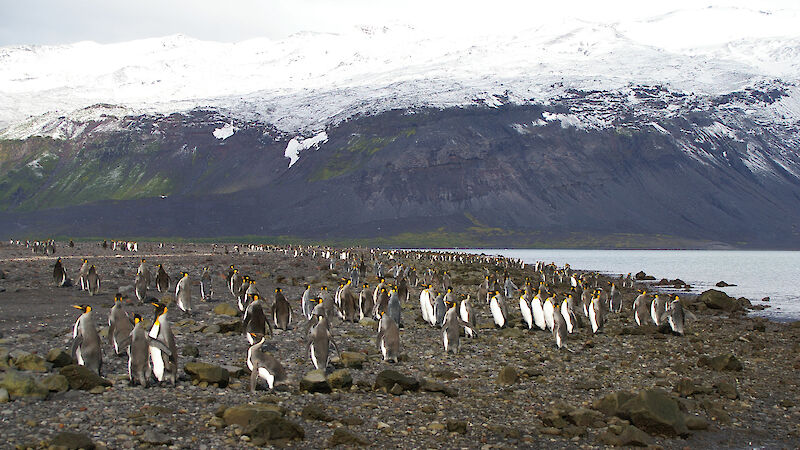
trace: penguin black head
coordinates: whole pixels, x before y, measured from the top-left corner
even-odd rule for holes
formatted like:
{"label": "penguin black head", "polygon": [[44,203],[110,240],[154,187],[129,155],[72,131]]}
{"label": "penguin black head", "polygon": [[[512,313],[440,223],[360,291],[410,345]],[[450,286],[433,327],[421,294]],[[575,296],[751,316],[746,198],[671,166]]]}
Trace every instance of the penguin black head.
{"label": "penguin black head", "polygon": [[87,313],[91,311],[92,309],[93,308],[89,305],[84,304],[82,305],[71,305],[75,308],[80,310],[84,313]]}
{"label": "penguin black head", "polygon": [[141,260],[142,263],[146,262],[146,260],[147,259],[143,258]]}
{"label": "penguin black head", "polygon": [[235,271],[234,265],[230,265],[229,267],[230,269],[234,269]]}
{"label": "penguin black head", "polygon": [[252,298],[254,302],[258,300],[259,300],[260,296],[257,294],[252,294]]}
{"label": "penguin black head", "polygon": [[138,324],[138,323],[142,322],[142,318],[141,315],[137,314],[134,314],[134,324]]}
{"label": "penguin black head", "polygon": [[163,268],[162,264],[158,264],[158,268]]}
{"label": "penguin black head", "polygon": [[166,305],[156,302],[152,302],[154,303],[150,303],[155,307],[155,311],[156,317],[157,317],[167,312],[168,309]]}
{"label": "penguin black head", "polygon": [[[322,285],[321,290],[326,291],[328,290],[328,287],[327,286],[323,286]],[[320,300],[321,302],[321,299]]]}
{"label": "penguin black head", "polygon": [[121,293],[116,293],[114,299],[114,301],[115,303],[120,302],[123,300],[123,297]]}
{"label": "penguin black head", "polygon": [[369,284],[367,283],[363,283],[363,287],[366,288],[370,287],[369,286]]}
{"label": "penguin black head", "polygon": [[280,287],[276,287],[275,290],[276,293],[278,293],[282,292],[282,289]]}
{"label": "penguin black head", "polygon": [[453,291],[453,290],[452,286],[448,286],[447,288],[447,292],[449,293]]}
{"label": "penguin black head", "polygon": [[309,289],[310,287],[310,285],[308,284],[303,285],[305,286],[305,289]]}

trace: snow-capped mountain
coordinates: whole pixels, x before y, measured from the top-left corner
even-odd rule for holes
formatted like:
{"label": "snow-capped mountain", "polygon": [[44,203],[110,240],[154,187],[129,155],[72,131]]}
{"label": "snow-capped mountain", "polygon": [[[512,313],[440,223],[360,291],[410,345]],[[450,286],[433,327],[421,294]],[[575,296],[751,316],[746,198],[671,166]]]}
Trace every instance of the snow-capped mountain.
{"label": "snow-capped mountain", "polygon": [[0,47],[0,219],[0,230],[31,233],[226,236],[240,235],[357,237],[406,236],[398,244],[497,245],[666,246],[726,245],[800,248],[800,23],[798,9],[754,8],[704,8],[623,20],[585,21],[532,17],[527,29],[475,26],[471,33],[421,33],[409,26],[360,28],[341,34],[301,33],[279,41],[256,39],[232,44],[199,41],[183,35],[104,45],[85,42],[65,46]]}

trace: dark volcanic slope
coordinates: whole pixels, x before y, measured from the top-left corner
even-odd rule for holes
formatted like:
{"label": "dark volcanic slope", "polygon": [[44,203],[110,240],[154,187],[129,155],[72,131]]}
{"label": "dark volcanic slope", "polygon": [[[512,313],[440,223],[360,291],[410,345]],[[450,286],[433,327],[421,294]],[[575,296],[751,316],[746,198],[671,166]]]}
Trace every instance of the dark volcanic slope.
{"label": "dark volcanic slope", "polygon": [[46,234],[210,237],[215,236],[289,236],[333,239],[394,237],[397,244],[455,245],[694,246],[714,242],[737,246],[800,248],[800,159],[797,154],[798,140],[791,128],[761,122],[730,108],[750,102],[771,102],[781,94],[751,92],[697,104],[673,114],[663,114],[665,92],[641,90],[642,103],[635,108],[611,103],[605,127],[584,126],[580,108],[591,105],[598,93],[577,93],[551,106],[514,106],[390,112],[349,120],[327,130],[329,139],[318,149],[307,149],[290,169],[283,152],[290,137],[256,124],[237,123],[238,131],[225,141],[213,138],[212,131],[229,120],[215,112],[197,111],[184,116],[125,118],[114,132],[103,123],[67,142],[40,138],[0,142],[0,235],[10,236]]}

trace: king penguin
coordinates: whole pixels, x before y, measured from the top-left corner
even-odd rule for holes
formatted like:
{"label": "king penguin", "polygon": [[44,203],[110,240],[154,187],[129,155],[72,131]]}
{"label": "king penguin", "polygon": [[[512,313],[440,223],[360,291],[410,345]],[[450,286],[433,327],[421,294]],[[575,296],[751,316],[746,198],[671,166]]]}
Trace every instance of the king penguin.
{"label": "king penguin", "polygon": [[329,349],[332,344],[337,353],[339,353],[335,343],[332,338],[327,319],[325,315],[317,315],[317,322],[310,331],[307,346],[307,352],[315,368],[325,371],[327,367],[329,359]]}
{"label": "king penguin", "polygon": [[[433,304],[434,318],[434,322],[435,326],[440,326],[442,325],[447,308],[444,300],[445,294],[441,293],[436,296]],[[448,293],[452,292],[452,288],[448,288]]]}
{"label": "king penguin", "polygon": [[435,323],[435,319],[431,319],[431,313],[429,313],[433,311],[433,299],[431,298],[432,294],[429,286],[425,285],[420,294],[420,307],[423,320],[428,324]]}
{"label": "king penguin", "polygon": [[502,295],[499,290],[494,290],[490,302],[490,308],[494,321],[495,325],[500,328],[504,328],[507,323],[507,318],[508,316],[505,301]]}
{"label": "king penguin", "polygon": [[648,298],[646,290],[640,290],[640,295],[637,297],[632,305],[636,322],[640,326],[645,324],[647,320],[648,312]]}
{"label": "king penguin", "polygon": [[143,278],[146,285],[149,285],[151,281],[151,276],[149,268],[146,265],[146,259],[142,258],[139,265],[137,269],[137,275],[139,275]]}
{"label": "king penguin", "polygon": [[544,319],[548,330],[552,332],[554,328],[554,317],[555,303],[556,301],[554,295],[551,293],[545,301],[544,300],[543,311]]}
{"label": "king penguin", "polygon": [[380,350],[384,361],[397,363],[399,359],[400,343],[399,329],[395,321],[389,315],[382,312],[377,332],[376,341],[376,345]]}
{"label": "king penguin", "polygon": [[244,333],[250,344],[254,343],[252,336],[253,333],[260,335],[272,335],[272,328],[270,323],[266,318],[263,308],[263,302],[258,294],[253,296],[253,300],[246,308],[242,321]]}
{"label": "king penguin", "polygon": [[156,339],[150,338],[145,329],[142,317],[138,314],[134,314],[133,329],[130,333],[128,351],[128,371],[129,381],[131,385],[135,385],[137,382],[144,387],[148,386],[152,371],[150,361],[150,348],[156,348],[168,356],[171,356],[171,350],[162,342]]}
{"label": "king penguin", "polygon": [[76,321],[73,330],[73,340],[71,348],[71,353],[74,359],[81,365],[92,371],[97,373],[102,376],[102,356],[100,336],[96,329],[91,305],[73,305],[73,307],[82,311],[82,313]]}
{"label": "king penguin", "polygon": [[662,317],[669,325],[673,333],[680,336],[684,335],[685,329],[685,320],[687,316],[690,318],[697,318],[690,312],[684,310],[679,298],[676,294],[673,299],[666,308],[664,315]]}
{"label": "king penguin", "polygon": [[572,297],[569,293],[561,302],[559,314],[563,317],[567,331],[569,334],[573,333],[575,326],[574,314],[572,310],[570,310],[569,305],[570,301]]}
{"label": "king penguin", "polygon": [[652,322],[657,326],[661,326],[661,318],[664,314],[666,309],[666,296],[662,296],[658,294],[656,294],[653,299],[650,306],[650,311]]}
{"label": "king penguin", "polygon": [[467,298],[461,301],[459,312],[460,314],[461,320],[468,324],[470,328],[465,328],[465,335],[471,338],[474,337],[474,329],[476,328],[476,324],[477,320],[471,305],[471,300],[469,294]]}
{"label": "king penguin", "polygon": [[311,313],[313,309],[314,305],[311,300],[313,296],[310,284],[306,284],[305,289],[302,295],[301,302],[302,309],[303,313],[307,320],[311,318]]}
{"label": "king penguin", "polygon": [[371,293],[369,290],[369,283],[363,283],[362,288],[359,297],[359,320],[371,317],[372,312],[374,309],[373,298]]}
{"label": "king penguin", "polygon": [[442,329],[443,345],[445,353],[451,352],[458,355],[460,349],[460,332],[462,325],[465,329],[465,333],[473,337],[476,333],[474,328],[468,323],[459,318],[455,302],[447,302],[448,309],[443,322]]}
{"label": "king penguin", "polygon": [[138,272],[135,277],[134,284],[135,294],[138,300],[140,305],[143,304],[147,297],[147,283],[145,278]]}
{"label": "king penguin", "polygon": [[87,289],[91,296],[95,295],[99,292],[101,285],[101,281],[99,276],[97,273],[95,265],[91,265],[89,269],[88,273],[86,277],[87,285]]}
{"label": "king penguin", "polygon": [[213,296],[213,279],[209,267],[204,267],[201,276],[200,280],[201,300],[205,302],[211,301]]}
{"label": "king penguin", "polygon": [[191,286],[191,282],[187,272],[182,272],[182,277],[176,285],[175,296],[177,306],[185,313],[192,313]]}
{"label": "king penguin", "polygon": [[272,306],[271,316],[276,329],[287,330],[292,320],[292,311],[291,306],[284,296],[280,287],[276,287],[275,290],[275,300]]}
{"label": "king penguin", "polygon": [[108,329],[108,337],[112,344],[116,355],[122,355],[128,346],[130,335],[133,329],[133,325],[130,318],[124,308],[124,301],[122,295],[117,293],[114,298],[114,304],[110,311],[108,319],[109,328]]}
{"label": "king penguin", "polygon": [[81,290],[88,290],[88,285],[87,278],[90,266],[87,259],[83,259],[82,264],[79,270],[79,274],[78,276]]}
{"label": "king penguin", "polygon": [[403,324],[401,314],[402,307],[401,306],[400,297],[396,286],[391,289],[391,294],[387,306],[387,314],[394,320],[398,327],[403,327]]}
{"label": "king penguin", "polygon": [[563,348],[565,344],[568,333],[566,321],[564,319],[563,315],[557,312],[553,314],[553,326],[552,333],[555,339],[556,344],[559,349]]}
{"label": "king penguin", "polygon": [[67,281],[67,274],[62,262],[61,258],[58,258],[55,263],[53,269],[53,281],[56,286],[61,287],[66,285]]}
{"label": "king penguin", "polygon": [[603,329],[605,318],[605,303],[601,298],[601,292],[598,288],[593,295],[589,307],[589,317],[593,333],[597,333]]}
{"label": "king penguin", "polygon": [[[284,382],[287,378],[286,373],[280,362],[269,353],[263,351],[262,348],[267,337],[263,335],[260,341],[252,343],[247,352],[247,367],[251,370],[250,385],[250,392],[255,392],[258,378],[263,378],[267,383],[270,390],[274,388],[275,383]],[[257,337],[253,333],[250,338],[253,340]]]}
{"label": "king penguin", "polygon": [[520,311],[524,322],[529,330],[533,328],[533,318],[529,296],[529,292],[525,292],[520,296],[519,301]]}
{"label": "king penguin", "polygon": [[169,351],[169,353],[165,352],[159,348],[151,346],[150,351],[154,375],[159,382],[170,381],[173,386],[177,383],[178,362],[177,359],[177,349],[174,337],[169,320],[167,316],[168,310],[167,306],[159,303],[152,303],[155,308],[155,317],[154,322],[149,333],[149,337],[163,343]]}
{"label": "king penguin", "polygon": [[159,293],[164,293],[168,292],[171,280],[167,273],[164,269],[162,264],[158,264],[158,268],[156,276],[156,286]]}
{"label": "king penguin", "polygon": [[542,302],[542,296],[538,291],[531,301],[531,311],[534,323],[539,329],[544,330],[548,327],[547,326],[545,319]]}

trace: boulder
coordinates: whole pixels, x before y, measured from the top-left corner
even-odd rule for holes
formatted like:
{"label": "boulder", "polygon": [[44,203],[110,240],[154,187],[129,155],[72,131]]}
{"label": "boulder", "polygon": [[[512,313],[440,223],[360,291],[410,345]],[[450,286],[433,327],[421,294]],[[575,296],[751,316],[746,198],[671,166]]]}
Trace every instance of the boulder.
{"label": "boulder", "polygon": [[697,385],[693,380],[686,378],[682,378],[674,385],[673,391],[682,397],[688,397],[697,394],[706,394],[711,392],[711,387],[704,385]]}
{"label": "boulder", "polygon": [[498,374],[497,379],[497,384],[510,385],[516,383],[518,379],[518,375],[515,368],[510,366],[504,366]]}
{"label": "boulder", "polygon": [[173,439],[166,435],[162,433],[158,432],[154,430],[148,430],[141,435],[139,439],[142,443],[147,444],[151,446],[167,446],[173,444]]}
{"label": "boulder", "polygon": [[335,419],[328,414],[325,410],[322,405],[314,403],[307,405],[303,408],[301,413],[301,417],[306,420],[313,420],[325,422],[331,422]]}
{"label": "boulder", "polygon": [[336,389],[346,389],[351,387],[353,383],[353,379],[348,369],[339,369],[334,371],[334,372],[327,376],[327,380],[331,388]]}
{"label": "boulder", "polygon": [[455,432],[461,434],[467,434],[467,422],[462,420],[448,420],[445,425],[448,432]]}
{"label": "boulder", "polygon": [[578,426],[585,427],[593,426],[597,421],[602,421],[603,417],[602,413],[597,411],[585,408],[577,408],[567,414],[567,417],[570,422]]}
{"label": "boulder", "polygon": [[260,441],[289,440],[302,439],[305,437],[304,429],[300,425],[286,419],[279,415],[268,415],[245,429],[243,434],[249,436],[252,440],[254,444]]}
{"label": "boulder", "polygon": [[618,391],[607,395],[598,400],[595,401],[593,407],[608,416],[616,416],[620,411],[622,405],[635,396],[633,393],[626,391]]}
{"label": "boulder", "polygon": [[49,391],[54,392],[66,392],[69,388],[69,383],[66,377],[62,375],[58,374],[52,374],[42,379],[42,385],[46,387]]}
{"label": "boulder", "polygon": [[21,398],[45,399],[49,393],[49,390],[31,375],[23,373],[13,369],[8,369],[4,372],[0,373],[0,388],[4,388],[7,392],[10,399]]}
{"label": "boulder", "polygon": [[361,436],[343,427],[339,427],[334,430],[332,435],[329,439],[327,445],[330,447],[334,447],[338,445],[344,445],[348,447],[357,446],[365,446],[371,444],[368,440]]}
{"label": "boulder", "polygon": [[36,372],[47,372],[51,366],[45,359],[37,355],[29,353],[26,353],[13,359],[12,362],[13,366],[20,370]]}
{"label": "boulder", "polygon": [[396,385],[399,385],[403,391],[413,391],[418,389],[421,383],[416,379],[412,377],[406,376],[394,370],[388,369],[379,373],[376,377],[373,387],[376,390],[382,389],[388,392]]}
{"label": "boulder", "polygon": [[96,373],[83,366],[73,364],[62,367],[59,372],[61,375],[65,376],[69,383],[70,389],[77,390],[90,390],[98,386],[107,387],[113,385],[110,381],[100,376]]}
{"label": "boulder", "polygon": [[241,321],[237,319],[223,322],[216,323],[219,327],[219,333],[234,333],[239,334],[243,333],[243,329]]}
{"label": "boulder", "polygon": [[716,382],[714,386],[720,396],[733,400],[738,399],[739,395],[735,382],[721,380]]}
{"label": "boulder", "polygon": [[714,285],[717,287],[730,287],[737,286],[734,284],[730,284],[726,282],[721,280]]}
{"label": "boulder", "polygon": [[323,370],[314,370],[305,374],[300,381],[299,386],[301,391],[306,391],[312,393],[318,392],[321,393],[327,393],[331,392],[331,387],[327,379]]}
{"label": "boulder", "polygon": [[52,348],[47,354],[45,360],[52,363],[54,368],[58,368],[66,366],[74,363],[74,361],[70,354],[63,349],[59,348]]}
{"label": "boulder", "polygon": [[739,311],[743,310],[743,309],[739,302],[734,298],[729,296],[724,292],[713,289],[710,289],[700,294],[701,295],[697,298],[710,309],[720,310],[728,312]]}
{"label": "boulder", "polygon": [[332,361],[335,365],[338,365],[347,368],[362,369],[363,365],[367,360],[367,356],[363,353],[359,352],[352,352],[344,351],[338,358],[338,360]]}
{"label": "boulder", "polygon": [[278,405],[262,404],[244,404],[226,408],[222,414],[222,418],[226,425],[237,425],[241,427],[246,428],[268,417],[275,416],[279,416],[283,415],[283,411]]}
{"label": "boulder", "polygon": [[190,376],[193,381],[202,382],[206,382],[210,384],[215,384],[221,387],[225,387],[229,384],[230,375],[227,370],[219,366],[202,362],[187,362],[184,366],[184,371]]}
{"label": "boulder", "polygon": [[600,442],[607,445],[616,446],[632,446],[645,447],[653,443],[652,437],[638,428],[632,425],[626,425],[622,427],[620,434],[616,434],[610,431],[605,432],[599,436]]}
{"label": "boulder", "polygon": [[194,345],[187,344],[182,347],[182,355],[187,357],[196,358],[200,356],[200,353],[198,347]]}
{"label": "boulder", "polygon": [[420,381],[420,391],[430,392],[441,393],[448,397],[458,397],[458,389],[447,386],[442,383],[422,378]]}
{"label": "boulder", "polygon": [[60,432],[51,439],[49,443],[50,446],[58,448],[64,448],[70,450],[76,450],[80,449],[91,450],[95,449],[95,445],[88,435],[82,433],[66,432]]}
{"label": "boulder", "polygon": [[717,371],[740,371],[744,368],[742,364],[731,352],[713,357],[709,357],[705,355],[700,357],[698,361],[698,366],[705,366]]}
{"label": "boulder", "polygon": [[667,436],[688,435],[688,430],[685,420],[685,415],[680,409],[679,404],[664,391],[659,389],[649,389],[640,392],[635,396],[621,405],[620,410],[617,415],[628,420],[638,428],[646,432],[662,434]]}
{"label": "boulder", "polygon": [[0,403],[6,403],[10,401],[10,399],[9,392],[4,388],[0,388]]}

